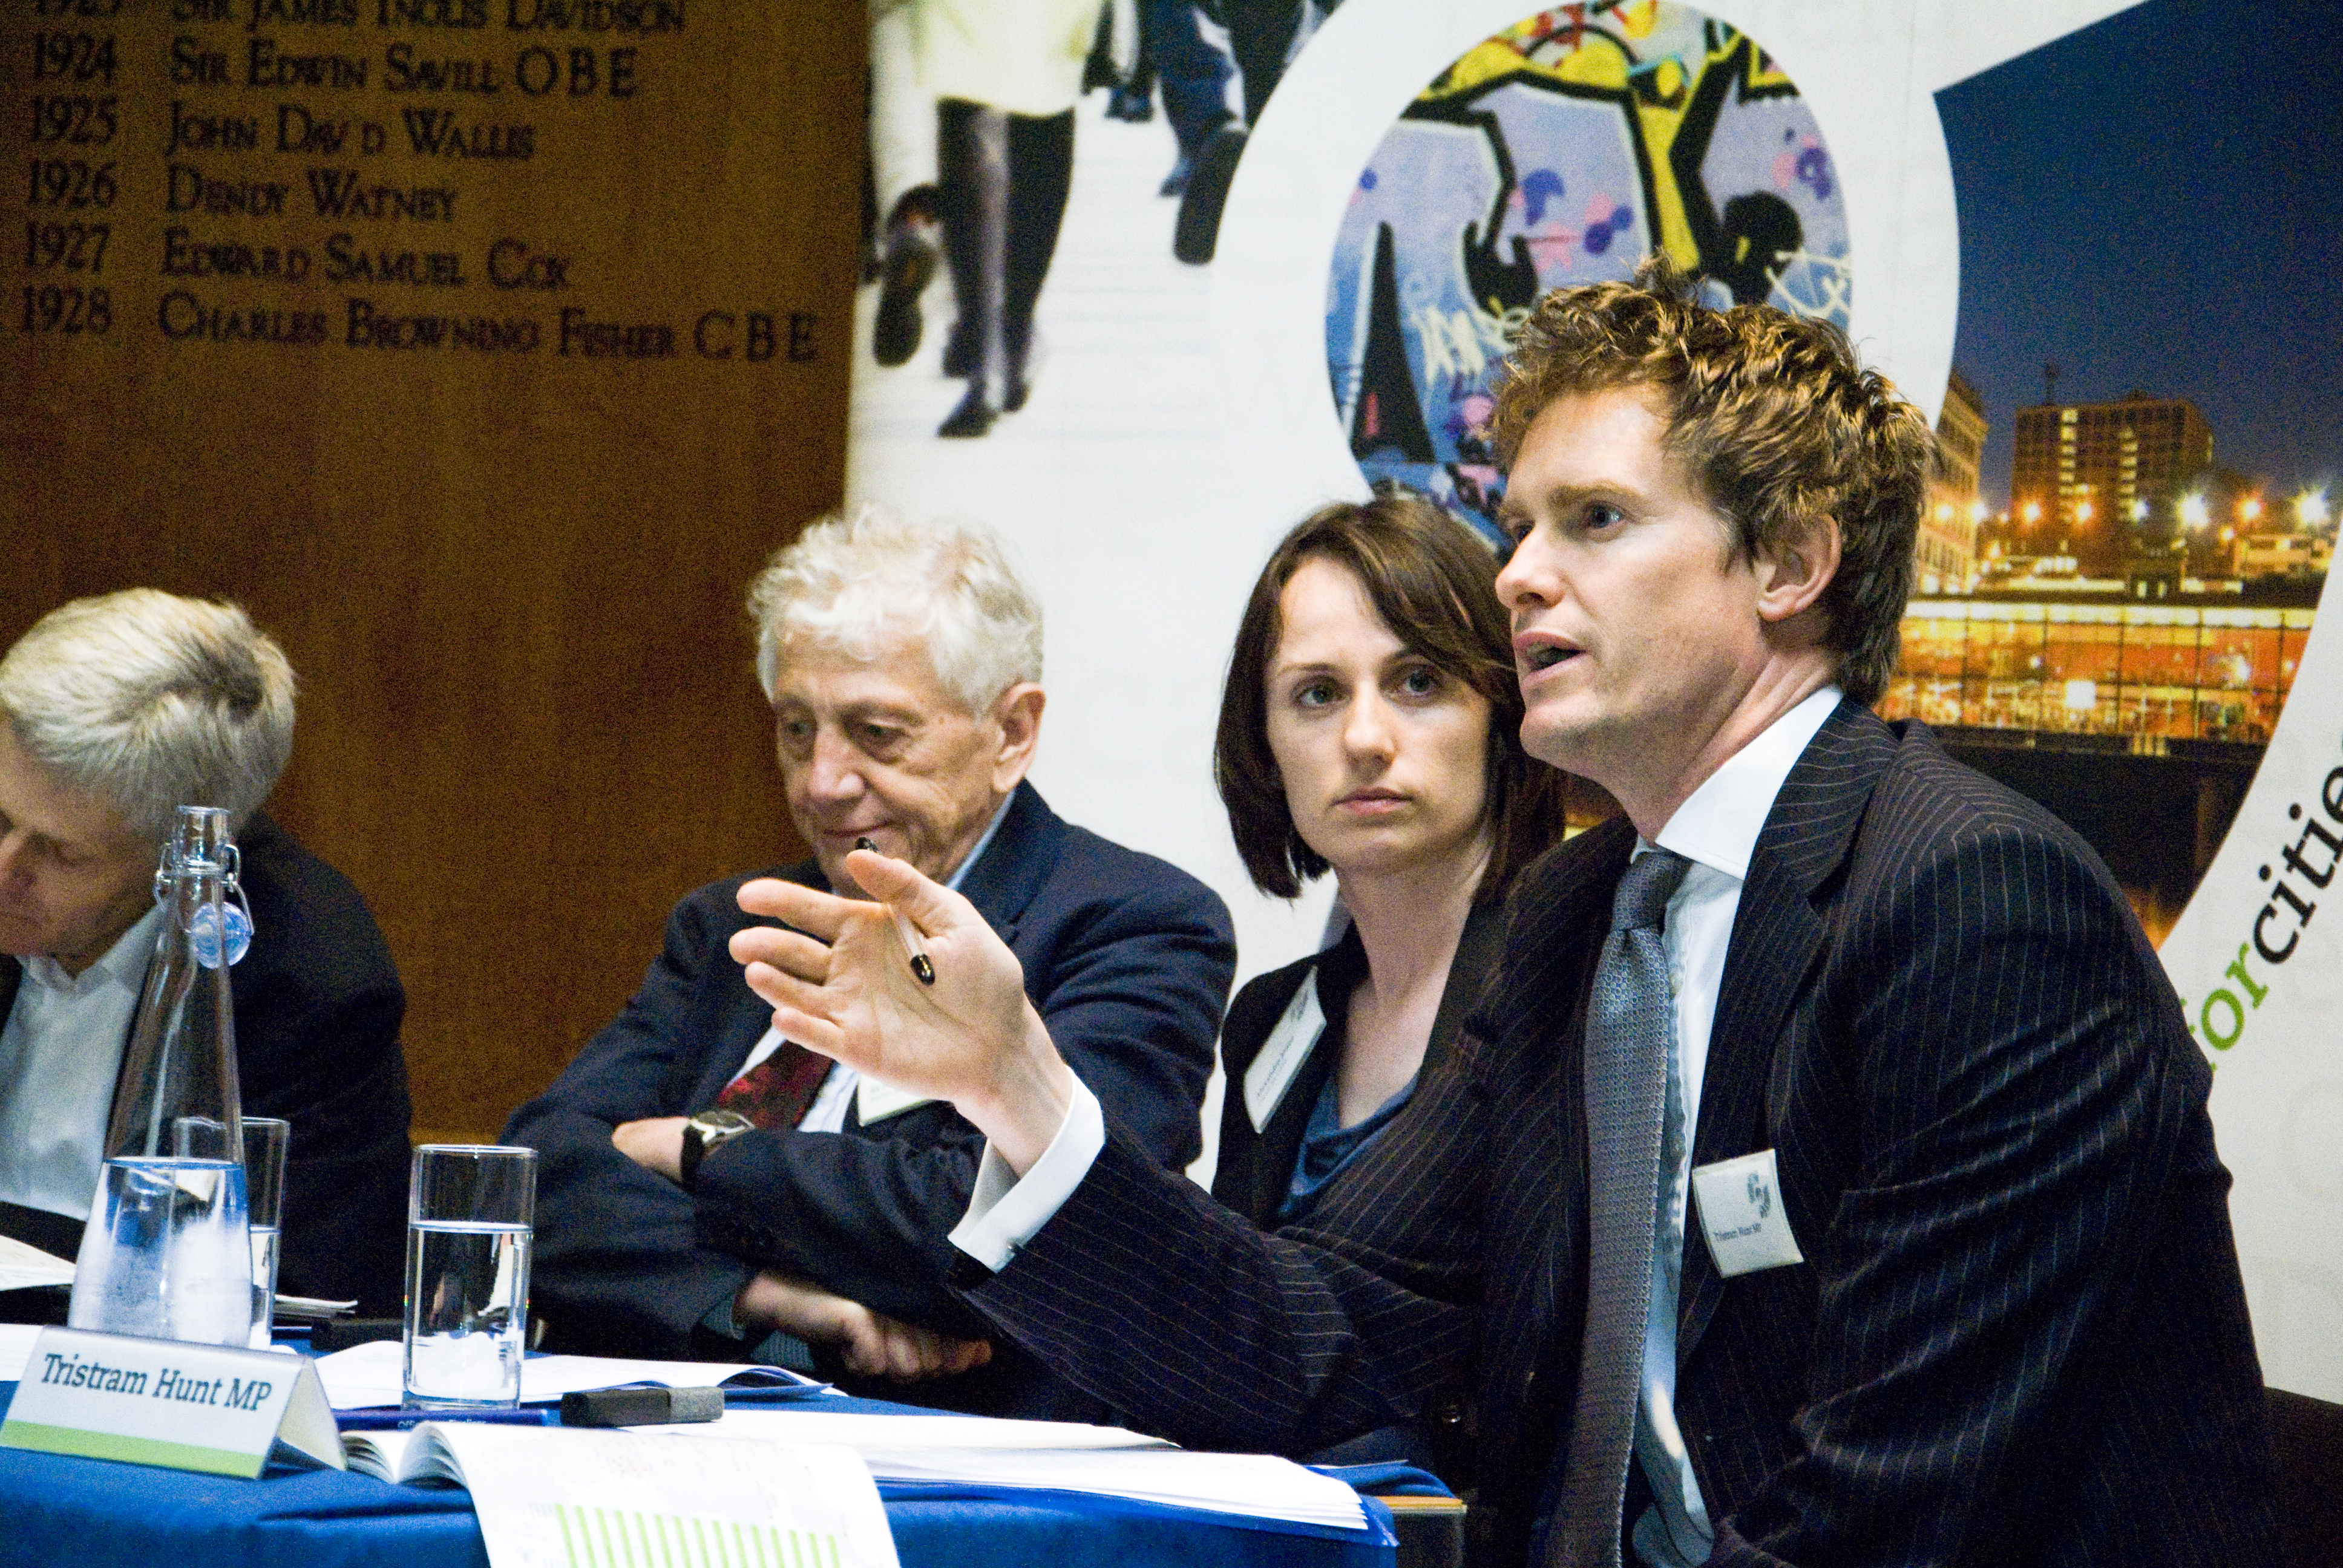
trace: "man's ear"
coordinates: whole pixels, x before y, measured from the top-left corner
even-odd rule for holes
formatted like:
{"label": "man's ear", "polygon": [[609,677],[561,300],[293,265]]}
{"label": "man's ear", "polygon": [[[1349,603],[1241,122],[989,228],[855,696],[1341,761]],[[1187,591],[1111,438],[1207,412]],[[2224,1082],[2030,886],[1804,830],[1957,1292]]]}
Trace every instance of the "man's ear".
{"label": "man's ear", "polygon": [[1006,794],[1021,782],[1032,763],[1038,743],[1040,722],[1047,701],[1043,688],[1033,682],[1017,682],[1006,689],[995,701],[990,713],[1001,735],[1000,749],[992,767],[992,788],[997,794]]}
{"label": "man's ear", "polygon": [[1754,563],[1758,588],[1757,608],[1762,620],[1777,626],[1815,606],[1836,574],[1841,559],[1841,537],[1836,520],[1825,518],[1811,520],[1786,529],[1771,548],[1761,548]]}

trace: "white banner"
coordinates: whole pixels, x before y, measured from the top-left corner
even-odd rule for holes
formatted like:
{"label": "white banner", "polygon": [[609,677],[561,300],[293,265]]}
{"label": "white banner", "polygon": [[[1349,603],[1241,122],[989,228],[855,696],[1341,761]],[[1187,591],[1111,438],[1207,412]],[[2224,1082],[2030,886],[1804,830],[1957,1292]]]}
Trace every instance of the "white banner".
{"label": "white banner", "polygon": [[2343,908],[2316,917],[2343,860],[2343,604],[2331,572],[2311,635],[2258,775],[2219,852],[2159,951],[2197,1036],[2217,1069],[2212,1104],[2220,1154],[2237,1180],[2230,1202],[2262,1365],[2271,1385],[2332,1401],[2343,1401]]}
{"label": "white banner", "polygon": [[[949,289],[929,289],[918,353],[896,367],[872,362],[879,289],[865,290],[857,327],[848,496],[891,502],[914,514],[980,517],[1016,544],[1046,609],[1050,710],[1033,779],[1068,819],[1191,869],[1228,900],[1240,938],[1240,980],[1307,952],[1320,936],[1327,886],[1291,906],[1256,892],[1235,853],[1210,773],[1214,717],[1235,624],[1260,565],[1279,536],[1316,505],[1368,491],[1329,377],[1329,283],[1341,229],[1371,158],[1418,93],[1479,41],[1539,11],[1530,0],[1347,0],[1292,57],[1235,171],[1210,266],[1183,266],[1171,252],[1177,202],[1157,195],[1173,144],[1161,124],[1128,125],[1103,115],[1104,92],[1075,101],[1071,196],[1039,300],[1029,402],[974,439],[938,438],[963,386],[943,371]],[[1690,10],[1745,32],[1785,72],[1820,130],[1844,219],[1853,287],[1846,326],[1864,356],[1935,417],[1951,360],[1959,289],[1956,195],[1934,95],[1939,89],[2130,7],[2133,0],[1703,0]],[[917,40],[887,27],[873,34],[880,75],[880,162],[920,166],[900,178],[934,177],[935,112],[919,81]],[[1646,240],[1632,231],[1614,256],[1622,274]]]}

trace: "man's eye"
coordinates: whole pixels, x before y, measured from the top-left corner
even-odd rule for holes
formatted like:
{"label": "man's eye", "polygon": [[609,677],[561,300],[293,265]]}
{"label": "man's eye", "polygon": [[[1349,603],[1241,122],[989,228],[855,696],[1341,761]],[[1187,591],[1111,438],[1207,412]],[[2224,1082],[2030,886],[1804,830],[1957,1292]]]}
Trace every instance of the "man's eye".
{"label": "man's eye", "polygon": [[874,751],[884,751],[900,744],[904,737],[903,731],[891,727],[866,724],[857,728],[861,745],[867,749]]}
{"label": "man's eye", "polygon": [[1624,513],[1616,507],[1598,503],[1588,506],[1584,514],[1584,527],[1591,531],[1601,531],[1615,526],[1624,521]]}

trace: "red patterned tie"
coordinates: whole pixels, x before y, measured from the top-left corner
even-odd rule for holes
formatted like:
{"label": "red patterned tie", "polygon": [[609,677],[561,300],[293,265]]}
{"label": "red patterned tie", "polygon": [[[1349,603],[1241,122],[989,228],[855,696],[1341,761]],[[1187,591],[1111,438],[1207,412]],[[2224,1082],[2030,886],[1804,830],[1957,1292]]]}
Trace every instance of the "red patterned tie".
{"label": "red patterned tie", "polygon": [[768,1057],[728,1084],[717,1096],[716,1106],[743,1115],[762,1130],[793,1130],[800,1123],[832,1064],[830,1060],[785,1039]]}

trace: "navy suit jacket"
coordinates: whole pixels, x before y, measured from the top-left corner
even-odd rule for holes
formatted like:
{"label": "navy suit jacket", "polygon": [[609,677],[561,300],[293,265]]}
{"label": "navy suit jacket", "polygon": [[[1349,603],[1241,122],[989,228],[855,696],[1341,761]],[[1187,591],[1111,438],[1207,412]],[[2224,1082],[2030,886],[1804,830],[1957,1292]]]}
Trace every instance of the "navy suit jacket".
{"label": "navy suit jacket", "polygon": [[[541,1150],[532,1295],[564,1344],[608,1352],[680,1356],[703,1317],[763,1266],[793,1273],[892,1317],[971,1337],[990,1332],[944,1284],[954,1252],[946,1237],[967,1208],[983,1138],[945,1103],[934,1102],[841,1134],[771,1131],[743,1135],[710,1152],[690,1193],[621,1155],[609,1141],[616,1123],[708,1108],[770,1024],[771,1008],[749,990],[727,947],[731,933],[754,922],[735,902],[744,876],[700,888],[678,905],[643,989],[544,1093],[513,1116],[506,1139]],[[1199,1151],[1199,1108],[1235,959],[1232,927],[1219,897],[1181,870],[1061,821],[1026,784],[960,889],[1020,958],[1028,992],[1071,1063],[1148,1164],[1176,1171]],[[992,1368],[920,1386],[920,1400],[1024,1413],[1064,1409],[1064,1390],[1006,1346]],[[763,873],[826,887],[816,863]]]}
{"label": "navy suit jacket", "polygon": [[[283,1119],[289,1122],[278,1287],[285,1293],[359,1302],[362,1315],[397,1315],[402,1299],[410,1107],[399,1034],[406,1000],[386,942],[356,888],[264,814],[255,813],[237,836],[243,885],[256,929],[251,949],[230,970],[242,1111]],[[0,1228],[71,1259],[77,1248],[84,1221],[8,1207]],[[15,960],[0,958],[0,1020],[13,1006],[22,970]]]}
{"label": "navy suit jacket", "polygon": [[[1842,704],[1791,772],[1756,845],[1731,939],[1694,1137],[1697,1164],[1773,1147],[1786,1210],[1807,1261],[1723,1280],[1691,1226],[1680,1302],[1677,1415],[1718,1536],[1715,1563],[2264,1563],[2275,1558],[2264,1401],[2205,1102],[2210,1078],[2154,956],[2107,870],[2073,833],[2036,807],[1947,759],[1926,733]],[[968,1287],[987,1315],[1073,1381],[1184,1442],[1297,1452],[1465,1395],[1478,1419],[1477,1562],[1523,1561],[1555,1454],[1566,1452],[1585,1302],[1586,1158],[1582,1030],[1587,989],[1634,832],[1620,819],[1559,849],[1516,884],[1503,973],[1448,1061],[1366,1156],[1324,1191],[1310,1228],[1269,1238],[1147,1171],[1111,1140],[1087,1181],[1004,1271]]]}

